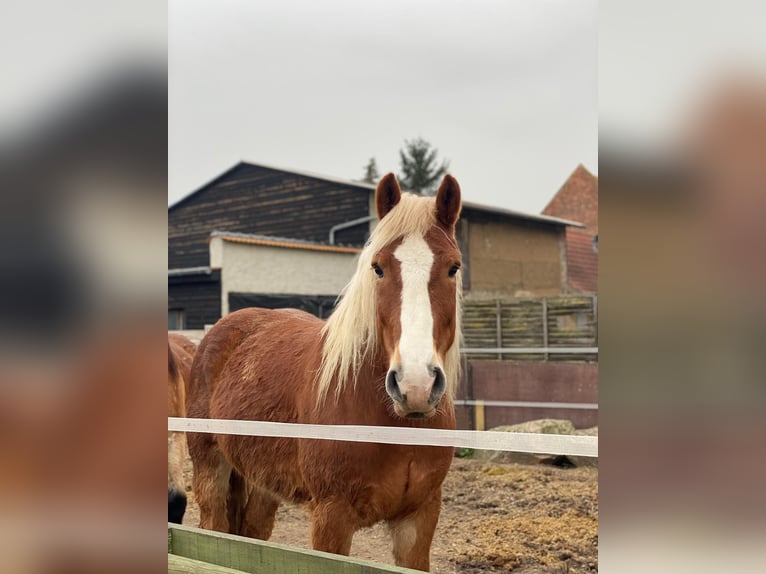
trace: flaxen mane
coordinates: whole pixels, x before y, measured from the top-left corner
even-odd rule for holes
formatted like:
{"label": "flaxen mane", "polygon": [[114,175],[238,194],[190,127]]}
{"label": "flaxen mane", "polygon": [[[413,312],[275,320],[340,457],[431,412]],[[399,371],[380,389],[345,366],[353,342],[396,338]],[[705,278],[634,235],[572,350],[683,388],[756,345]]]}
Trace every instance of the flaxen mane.
{"label": "flaxen mane", "polygon": [[[374,255],[387,245],[402,237],[413,234],[424,236],[436,223],[434,198],[404,193],[399,202],[376,226],[358,259],[355,274],[341,292],[337,306],[321,331],[324,342],[321,365],[317,374],[318,394],[318,404],[323,403],[337,373],[336,397],[340,395],[348,379],[353,379],[355,384],[357,375],[368,353],[377,347],[375,284],[376,276],[371,267]],[[452,400],[459,379],[461,330],[462,273],[456,275],[457,287],[456,338],[446,355],[444,368],[447,378],[447,394]]]}

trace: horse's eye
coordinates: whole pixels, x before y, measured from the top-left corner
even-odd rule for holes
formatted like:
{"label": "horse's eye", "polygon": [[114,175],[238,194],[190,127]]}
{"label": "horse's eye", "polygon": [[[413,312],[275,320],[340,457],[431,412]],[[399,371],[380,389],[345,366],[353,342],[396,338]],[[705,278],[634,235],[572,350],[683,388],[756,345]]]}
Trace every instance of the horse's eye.
{"label": "horse's eye", "polygon": [[372,267],[379,278],[382,278],[384,274],[382,268],[376,263],[372,263]]}
{"label": "horse's eye", "polygon": [[460,266],[456,264],[450,267],[448,274],[450,278],[455,277],[455,276]]}

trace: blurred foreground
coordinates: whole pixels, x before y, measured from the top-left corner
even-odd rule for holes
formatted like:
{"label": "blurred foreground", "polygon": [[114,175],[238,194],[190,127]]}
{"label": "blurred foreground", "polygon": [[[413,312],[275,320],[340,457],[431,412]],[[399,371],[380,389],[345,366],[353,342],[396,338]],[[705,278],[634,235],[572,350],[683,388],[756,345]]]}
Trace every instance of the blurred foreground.
{"label": "blurred foreground", "polygon": [[617,138],[613,130],[600,141],[600,399],[600,566],[604,572],[632,573],[659,572],[688,573],[753,572],[762,570],[762,542],[766,533],[766,492],[763,488],[766,390],[766,224],[766,78],[756,68],[726,67],[710,72],[713,79],[691,88],[674,126],[648,146]]}
{"label": "blurred foreground", "polygon": [[165,570],[165,417],[163,372],[166,368],[165,299],[167,84],[164,57],[166,6],[140,2],[109,5],[80,0],[67,4],[13,3],[4,7],[3,61],[7,63],[0,109],[0,526],[1,571],[13,573],[92,572],[160,572]]}

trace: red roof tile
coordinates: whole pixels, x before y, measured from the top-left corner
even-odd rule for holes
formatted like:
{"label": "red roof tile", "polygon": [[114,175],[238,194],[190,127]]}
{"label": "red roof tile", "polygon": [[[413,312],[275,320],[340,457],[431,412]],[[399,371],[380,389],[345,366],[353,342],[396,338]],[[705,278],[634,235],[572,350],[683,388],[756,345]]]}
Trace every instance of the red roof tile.
{"label": "red roof tile", "polygon": [[594,248],[592,235],[585,230],[568,228],[566,234],[568,283],[571,288],[580,292],[595,293],[598,289],[598,255]]}
{"label": "red roof tile", "polygon": [[267,246],[276,247],[342,253],[357,253],[362,252],[360,248],[344,246],[319,244],[296,240],[251,236],[247,237],[242,234],[231,234],[219,233],[214,236],[219,237],[228,242]]}

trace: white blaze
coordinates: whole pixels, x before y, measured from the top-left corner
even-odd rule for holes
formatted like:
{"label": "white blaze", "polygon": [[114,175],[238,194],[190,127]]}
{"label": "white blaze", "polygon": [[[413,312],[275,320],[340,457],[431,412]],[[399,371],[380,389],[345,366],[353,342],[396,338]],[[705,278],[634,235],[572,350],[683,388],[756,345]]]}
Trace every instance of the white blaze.
{"label": "white blaze", "polygon": [[401,337],[399,343],[399,352],[402,364],[402,376],[404,380],[433,380],[433,376],[428,373],[428,367],[434,360],[433,329],[433,319],[428,288],[434,257],[430,248],[424,238],[418,235],[408,235],[394,252],[394,256],[399,260],[401,269],[402,290],[401,299]]}

